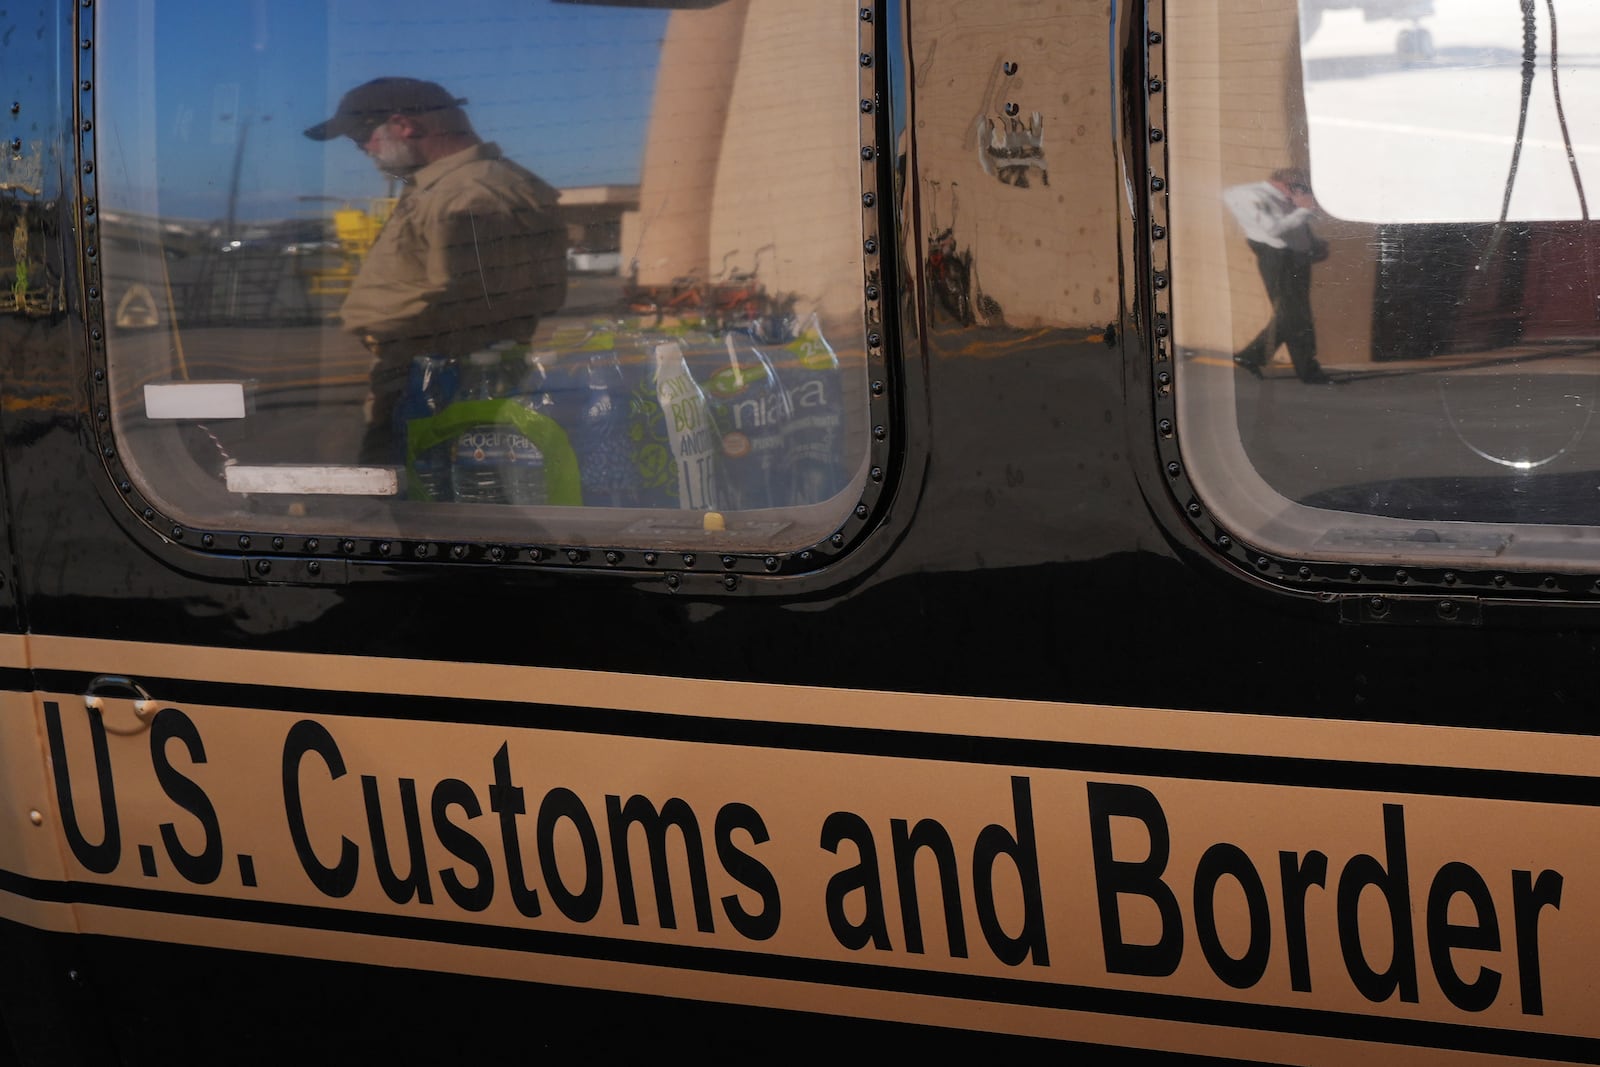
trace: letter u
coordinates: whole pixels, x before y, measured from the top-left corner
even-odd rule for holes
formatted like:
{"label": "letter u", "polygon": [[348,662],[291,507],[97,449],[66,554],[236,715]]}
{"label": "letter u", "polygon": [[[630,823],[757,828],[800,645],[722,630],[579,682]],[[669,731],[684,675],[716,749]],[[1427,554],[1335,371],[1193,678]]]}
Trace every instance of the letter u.
{"label": "letter u", "polygon": [[104,830],[102,842],[92,846],[85,838],[78,824],[73,798],[59,705],[56,701],[45,701],[43,706],[57,799],[64,832],[73,855],[87,870],[99,874],[110,874],[120,861],[120,834],[106,732],[99,709],[89,709],[88,714]]}

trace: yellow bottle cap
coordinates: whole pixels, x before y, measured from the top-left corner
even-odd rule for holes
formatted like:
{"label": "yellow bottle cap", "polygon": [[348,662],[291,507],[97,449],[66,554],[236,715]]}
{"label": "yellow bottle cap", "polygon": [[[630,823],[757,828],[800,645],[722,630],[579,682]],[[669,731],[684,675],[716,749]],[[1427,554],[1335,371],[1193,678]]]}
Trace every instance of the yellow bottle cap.
{"label": "yellow bottle cap", "polygon": [[703,531],[708,532],[721,532],[726,530],[725,518],[720,512],[708,511],[703,515]]}

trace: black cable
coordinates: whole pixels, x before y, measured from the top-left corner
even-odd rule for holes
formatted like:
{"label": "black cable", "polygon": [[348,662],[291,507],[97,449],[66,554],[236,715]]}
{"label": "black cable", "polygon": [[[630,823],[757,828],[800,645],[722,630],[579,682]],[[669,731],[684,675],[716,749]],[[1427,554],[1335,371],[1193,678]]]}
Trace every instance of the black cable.
{"label": "black cable", "polygon": [[1523,18],[1523,48],[1521,101],[1518,127],[1499,221],[1503,224],[1507,220],[1522,150],[1536,66],[1537,46],[1537,31],[1535,9],[1535,0],[1520,0]]}
{"label": "black cable", "polygon": [[1585,193],[1562,103],[1559,76],[1557,26],[1554,0],[1546,0],[1550,23],[1550,61],[1555,107],[1579,203],[1581,219],[1588,222],[1589,216]]}

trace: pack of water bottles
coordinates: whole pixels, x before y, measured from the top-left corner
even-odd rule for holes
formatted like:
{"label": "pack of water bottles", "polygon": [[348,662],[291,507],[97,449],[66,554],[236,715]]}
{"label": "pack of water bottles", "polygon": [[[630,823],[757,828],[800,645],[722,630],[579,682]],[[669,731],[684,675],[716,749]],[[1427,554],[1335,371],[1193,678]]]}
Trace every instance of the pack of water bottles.
{"label": "pack of water bottles", "polygon": [[415,358],[397,416],[396,435],[404,444],[407,492],[414,501],[740,511],[817,503],[845,489],[843,406],[838,362],[814,318],[788,343],[762,346],[744,332],[645,331],[604,323],[558,332],[545,348],[502,341],[460,360],[428,355]]}

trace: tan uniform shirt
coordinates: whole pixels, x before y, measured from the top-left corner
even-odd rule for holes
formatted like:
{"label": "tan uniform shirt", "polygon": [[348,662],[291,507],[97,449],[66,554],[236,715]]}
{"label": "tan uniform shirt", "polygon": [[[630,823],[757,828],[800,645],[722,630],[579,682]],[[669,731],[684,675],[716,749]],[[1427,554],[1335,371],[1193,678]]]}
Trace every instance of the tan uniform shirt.
{"label": "tan uniform shirt", "polygon": [[499,339],[527,340],[541,316],[559,308],[565,300],[565,231],[555,211],[558,191],[528,171],[503,157],[495,144],[481,144],[418,169],[363,264],[340,311],[345,327],[370,341],[384,365],[429,352],[459,357]]}

